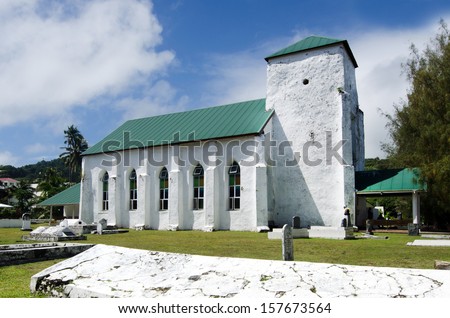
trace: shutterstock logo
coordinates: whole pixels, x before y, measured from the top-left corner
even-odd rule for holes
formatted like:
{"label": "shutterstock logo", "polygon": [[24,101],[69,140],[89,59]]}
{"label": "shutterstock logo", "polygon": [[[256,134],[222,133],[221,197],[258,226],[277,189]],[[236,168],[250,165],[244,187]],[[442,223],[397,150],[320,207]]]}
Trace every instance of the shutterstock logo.
{"label": "shutterstock logo", "polygon": [[154,166],[165,166],[172,162],[176,163],[180,167],[196,166],[200,161],[208,166],[217,166],[231,162],[236,158],[243,158],[239,163],[243,166],[252,166],[263,163],[271,167],[281,166],[290,167],[302,164],[312,167],[337,164],[344,165],[348,164],[343,158],[342,154],[344,145],[349,141],[341,139],[333,143],[332,131],[325,131],[325,144],[313,139],[306,142],[294,149],[292,141],[284,140],[274,140],[272,134],[268,133],[253,139],[223,139],[203,141],[191,141],[187,142],[184,140],[195,140],[195,133],[191,133],[184,139],[180,139],[180,133],[175,133],[171,141],[154,142],[154,140],[142,141],[133,139],[130,132],[124,132],[121,140],[110,140],[103,143],[102,152],[106,157],[101,164],[105,167],[109,167],[122,164],[127,167],[137,160],[140,166],[148,164]]}

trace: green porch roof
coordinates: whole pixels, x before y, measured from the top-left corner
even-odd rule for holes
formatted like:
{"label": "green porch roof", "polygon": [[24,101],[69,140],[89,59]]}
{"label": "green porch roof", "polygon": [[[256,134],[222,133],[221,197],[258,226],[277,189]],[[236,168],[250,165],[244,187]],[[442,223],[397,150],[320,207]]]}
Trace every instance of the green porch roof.
{"label": "green porch roof", "polygon": [[331,46],[337,44],[343,44],[345,48],[355,67],[358,67],[357,63],[347,41],[346,40],[329,38],[325,37],[315,36],[310,36],[272,54],[266,57],[265,60],[267,61],[272,58],[276,57],[295,53],[314,49],[322,47]]}
{"label": "green porch roof", "polygon": [[404,194],[411,193],[415,191],[426,191],[426,184],[419,183],[419,169],[415,168],[412,169],[407,168],[403,169],[397,169],[377,170],[356,172],[355,179],[355,186],[358,194],[364,195],[365,194]]}
{"label": "green porch roof", "polygon": [[80,192],[81,188],[80,183],[78,183],[63,191],[49,198],[38,204],[36,205],[41,206],[57,206],[70,205],[79,204],[80,202]]}
{"label": "green porch roof", "polygon": [[87,155],[129,149],[155,146],[212,139],[259,134],[273,114],[273,110],[265,111],[265,99],[255,100],[189,111],[132,120],[126,122],[82,154]]}

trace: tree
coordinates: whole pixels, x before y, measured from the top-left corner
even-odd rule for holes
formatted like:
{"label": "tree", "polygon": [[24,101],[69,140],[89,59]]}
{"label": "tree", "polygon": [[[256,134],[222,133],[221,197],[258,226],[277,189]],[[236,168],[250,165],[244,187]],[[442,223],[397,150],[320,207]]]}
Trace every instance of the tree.
{"label": "tree", "polygon": [[57,170],[61,173],[64,178],[69,178],[69,170],[61,159],[57,158],[49,161],[42,160],[34,164],[28,164],[21,167],[16,167],[9,165],[4,166],[0,165],[0,177],[7,177],[15,179],[24,179],[33,180],[41,178],[46,169],[53,168]]}
{"label": "tree", "polygon": [[17,203],[14,204],[17,210],[20,215],[31,210],[31,206],[35,203],[33,199],[35,198],[35,194],[33,189],[28,181],[21,180],[18,185],[11,188],[11,192]]}
{"label": "tree", "polygon": [[411,86],[406,99],[401,105],[394,106],[394,114],[388,116],[388,127],[393,143],[392,145],[383,145],[390,159],[407,167],[419,167],[421,171],[420,179],[427,183],[428,191],[424,203],[425,211],[424,215],[428,222],[441,225],[450,224],[449,194],[450,188],[450,34],[445,22],[441,19],[439,32],[422,53],[412,44],[410,59],[402,66]]}
{"label": "tree", "polygon": [[389,159],[381,159],[378,157],[374,158],[366,158],[365,161],[365,166],[364,170],[368,171],[371,170],[380,170],[392,168],[396,168],[393,164]]}
{"label": "tree", "polygon": [[72,182],[73,175],[81,171],[82,155],[83,152],[88,149],[88,145],[86,141],[78,129],[78,128],[73,125],[70,125],[67,130],[64,130],[65,138],[65,147],[60,147],[66,150],[60,156],[64,161],[65,165],[69,168],[69,181]]}
{"label": "tree", "polygon": [[40,199],[44,200],[62,191],[66,188],[65,183],[65,179],[61,175],[56,168],[47,168],[44,173],[42,173],[37,189],[42,192]]}

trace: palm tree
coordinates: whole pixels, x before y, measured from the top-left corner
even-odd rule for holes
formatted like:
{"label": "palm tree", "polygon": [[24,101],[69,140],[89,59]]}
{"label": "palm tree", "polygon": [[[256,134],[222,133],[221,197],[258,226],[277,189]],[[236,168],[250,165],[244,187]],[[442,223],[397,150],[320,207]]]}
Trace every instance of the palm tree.
{"label": "palm tree", "polygon": [[65,165],[69,168],[69,182],[72,182],[72,176],[81,170],[82,157],[82,153],[87,150],[88,146],[87,142],[79,131],[78,128],[73,125],[70,125],[67,130],[64,130],[65,138],[65,147],[60,147],[66,151],[59,155],[64,161]]}

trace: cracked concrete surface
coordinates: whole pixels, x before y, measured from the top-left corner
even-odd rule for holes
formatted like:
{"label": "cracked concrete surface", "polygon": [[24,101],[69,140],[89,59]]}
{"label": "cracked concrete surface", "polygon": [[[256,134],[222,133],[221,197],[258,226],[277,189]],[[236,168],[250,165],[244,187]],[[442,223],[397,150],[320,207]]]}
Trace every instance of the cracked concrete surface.
{"label": "cracked concrete surface", "polygon": [[317,263],[277,261],[213,257],[157,252],[102,245],[98,245],[78,255],[54,265],[35,275],[31,279],[30,287],[33,292],[41,292],[50,296],[59,297],[213,297],[221,298],[234,297],[258,297],[262,298],[295,297],[323,298],[330,297],[404,297],[408,298],[437,297],[450,297],[450,271],[370,267]]}

